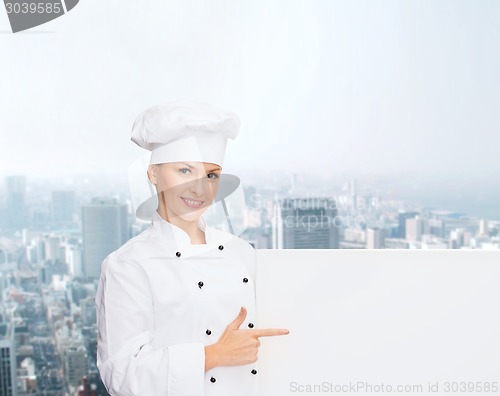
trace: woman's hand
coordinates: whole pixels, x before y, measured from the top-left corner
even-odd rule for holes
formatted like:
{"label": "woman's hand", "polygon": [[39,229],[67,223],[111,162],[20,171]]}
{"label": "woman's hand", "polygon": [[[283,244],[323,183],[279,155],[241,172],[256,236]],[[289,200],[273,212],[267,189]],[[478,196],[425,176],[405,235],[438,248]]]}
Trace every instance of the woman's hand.
{"label": "woman's hand", "polygon": [[258,349],[260,345],[259,337],[266,336],[286,335],[290,332],[286,329],[238,329],[244,321],[247,315],[246,307],[242,307],[238,315],[226,328],[216,343],[211,345],[205,346],[205,371],[218,366],[233,366],[253,363],[257,361]]}

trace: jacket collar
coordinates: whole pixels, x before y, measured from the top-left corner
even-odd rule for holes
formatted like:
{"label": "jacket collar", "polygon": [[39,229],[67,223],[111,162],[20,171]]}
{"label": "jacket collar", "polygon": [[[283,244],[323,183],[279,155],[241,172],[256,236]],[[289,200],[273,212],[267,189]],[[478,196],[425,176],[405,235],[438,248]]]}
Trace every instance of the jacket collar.
{"label": "jacket collar", "polygon": [[207,227],[207,223],[203,217],[199,217],[198,228],[205,232],[205,236],[206,244],[192,244],[189,236],[186,231],[162,218],[156,210],[155,210],[152,217],[151,224],[154,229],[174,242],[177,247],[181,248],[191,248],[195,249],[198,247],[207,247],[214,243],[211,227]]}

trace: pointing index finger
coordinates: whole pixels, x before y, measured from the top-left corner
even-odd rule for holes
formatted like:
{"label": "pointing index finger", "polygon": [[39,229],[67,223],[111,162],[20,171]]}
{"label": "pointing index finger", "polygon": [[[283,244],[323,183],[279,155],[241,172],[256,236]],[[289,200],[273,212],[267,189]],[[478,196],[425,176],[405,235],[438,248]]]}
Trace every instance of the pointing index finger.
{"label": "pointing index finger", "polygon": [[256,337],[269,336],[276,336],[289,334],[289,331],[286,329],[277,329],[272,328],[268,329],[256,329],[250,330]]}

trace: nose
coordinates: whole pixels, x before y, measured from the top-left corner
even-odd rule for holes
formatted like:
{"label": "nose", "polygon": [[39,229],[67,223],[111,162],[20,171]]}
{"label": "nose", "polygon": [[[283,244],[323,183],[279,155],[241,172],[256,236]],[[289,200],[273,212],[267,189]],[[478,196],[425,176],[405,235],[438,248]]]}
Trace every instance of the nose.
{"label": "nose", "polygon": [[199,195],[203,195],[206,188],[206,183],[208,179],[206,178],[197,178],[190,182],[190,191],[194,194]]}

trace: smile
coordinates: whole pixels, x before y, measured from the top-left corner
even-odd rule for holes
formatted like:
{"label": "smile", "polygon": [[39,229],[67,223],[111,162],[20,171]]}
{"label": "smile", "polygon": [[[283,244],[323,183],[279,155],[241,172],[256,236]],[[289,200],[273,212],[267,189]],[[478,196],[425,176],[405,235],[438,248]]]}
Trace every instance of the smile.
{"label": "smile", "polygon": [[181,197],[181,198],[187,206],[193,208],[197,208],[201,206],[204,201],[188,199]]}

